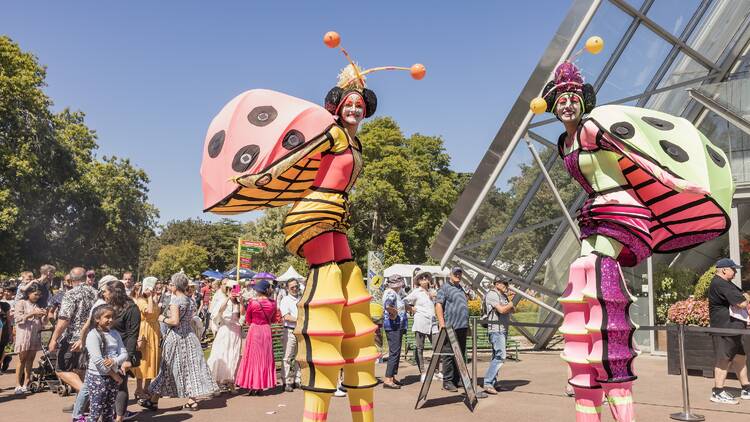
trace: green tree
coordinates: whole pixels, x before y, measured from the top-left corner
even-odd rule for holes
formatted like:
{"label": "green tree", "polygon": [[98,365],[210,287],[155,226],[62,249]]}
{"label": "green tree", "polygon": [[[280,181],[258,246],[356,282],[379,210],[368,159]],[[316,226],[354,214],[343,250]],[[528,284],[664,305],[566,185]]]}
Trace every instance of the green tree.
{"label": "green tree", "polygon": [[387,234],[383,248],[384,258],[384,267],[389,267],[395,264],[406,262],[406,256],[399,232],[395,230],[393,230]]}
{"label": "green tree", "polygon": [[237,239],[242,230],[242,226],[238,222],[225,218],[217,222],[211,222],[199,219],[174,220],[167,223],[157,237],[151,239],[151,246],[144,250],[142,262],[142,268],[148,268],[155,258],[160,247],[172,244],[177,244],[183,241],[190,241],[208,250],[208,261],[207,268],[224,271],[236,266],[236,251]]}
{"label": "green tree", "polygon": [[242,239],[265,242],[267,247],[252,257],[252,269],[257,272],[262,271],[270,272],[279,275],[287,270],[291,264],[297,271],[304,275],[308,266],[303,259],[291,254],[286,249],[282,230],[283,222],[290,207],[268,208],[261,217],[245,226],[242,236]]}
{"label": "green tree", "polygon": [[208,251],[203,247],[189,241],[183,241],[178,244],[163,246],[159,251],[156,259],[151,265],[149,269],[149,273],[162,278],[166,278],[177,272],[182,271],[190,277],[196,277],[205,269],[208,262]]}
{"label": "green tree", "polygon": [[11,272],[36,267],[45,262],[55,263],[62,268],[78,265],[94,267],[107,266],[114,269],[134,268],[140,257],[140,241],[153,227],[158,212],[147,202],[148,178],[145,173],[124,160],[113,157],[98,160],[93,152],[97,147],[95,132],[85,125],[83,113],[65,109],[57,114],[51,111],[52,101],[43,93],[45,70],[32,54],[24,52],[8,37],[0,36],[0,239],[4,240],[0,253],[0,272]]}

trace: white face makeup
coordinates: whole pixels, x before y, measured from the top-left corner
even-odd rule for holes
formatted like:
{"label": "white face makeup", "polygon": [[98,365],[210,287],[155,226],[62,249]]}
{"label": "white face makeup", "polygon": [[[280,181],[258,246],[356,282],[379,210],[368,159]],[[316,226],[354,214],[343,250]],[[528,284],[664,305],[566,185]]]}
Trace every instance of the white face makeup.
{"label": "white face makeup", "polygon": [[582,109],[580,99],[577,95],[567,93],[561,95],[557,101],[555,110],[558,117],[563,123],[570,122],[574,122],[580,120]]}
{"label": "white face makeup", "polygon": [[343,123],[349,126],[357,126],[363,120],[365,111],[365,104],[361,95],[354,93],[348,95],[341,106],[340,113]]}

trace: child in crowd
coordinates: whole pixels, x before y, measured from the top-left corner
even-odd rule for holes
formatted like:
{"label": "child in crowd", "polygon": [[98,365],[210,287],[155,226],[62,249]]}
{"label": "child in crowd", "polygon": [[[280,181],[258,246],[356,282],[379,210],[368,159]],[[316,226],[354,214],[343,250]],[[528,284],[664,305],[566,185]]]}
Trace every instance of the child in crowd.
{"label": "child in crowd", "polygon": [[89,331],[86,337],[86,351],[89,357],[89,361],[85,381],[90,396],[90,412],[88,420],[93,421],[98,421],[100,417],[102,422],[114,421],[115,414],[114,405],[119,385],[122,381],[120,366],[128,359],[128,354],[119,333],[110,329],[113,323],[114,311],[112,306],[105,304],[94,309],[88,326],[96,328]]}

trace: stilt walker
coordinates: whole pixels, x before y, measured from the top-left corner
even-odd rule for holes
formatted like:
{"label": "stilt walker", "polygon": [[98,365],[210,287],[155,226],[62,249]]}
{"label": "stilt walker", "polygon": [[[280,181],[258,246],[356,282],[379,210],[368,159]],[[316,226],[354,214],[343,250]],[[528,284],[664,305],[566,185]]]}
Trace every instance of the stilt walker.
{"label": "stilt walker", "polygon": [[[300,312],[295,332],[299,346],[297,358],[302,370],[301,388],[305,390],[303,422],[326,421],[331,394],[336,391],[339,374],[343,368],[343,385],[347,387],[353,422],[374,421],[373,388],[378,384],[374,374],[374,366],[379,354],[374,344],[374,334],[377,328],[370,318],[370,298],[361,271],[353,259],[346,234],[349,224],[349,193],[362,169],[362,146],[356,135],[360,122],[376,112],[377,100],[374,92],[366,88],[365,76],[373,72],[383,70],[409,70],[414,79],[423,79],[425,67],[419,64],[408,68],[391,66],[362,70],[350,58],[347,52],[341,48],[349,63],[340,73],[337,84],[325,97],[325,108],[303,100],[273,91],[256,89],[241,94],[228,103],[211,123],[205,141],[202,173],[205,210],[221,214],[231,214],[264,208],[293,204],[283,225],[287,250],[306,259],[310,267],[305,292],[298,305]],[[331,48],[339,47],[341,37],[333,31],[324,35],[324,43]]]}
{"label": "stilt walker", "polygon": [[[628,106],[608,105],[596,107],[596,96],[592,86],[584,83],[579,70],[572,61],[565,61],[556,68],[553,80],[545,86],[542,97],[530,102],[534,113],[552,112],[567,129],[558,139],[558,151],[568,172],[589,195],[577,215],[582,241],[581,255],[571,264],[568,285],[560,300],[565,316],[560,330],[566,340],[562,357],[570,367],[572,375],[569,381],[575,391],[576,421],[581,422],[601,421],[601,405],[606,399],[614,419],[620,422],[633,422],[635,418],[631,385],[636,379],[632,364],[637,352],[632,338],[636,327],[630,320],[629,309],[634,300],[620,267],[634,266],[654,253],[672,253],[687,249],[720,236],[728,230],[730,222],[728,215],[734,190],[729,164],[724,152],[709,141],[687,120],[656,111]],[[600,37],[592,37],[586,43],[586,50],[596,54],[604,47]]]}

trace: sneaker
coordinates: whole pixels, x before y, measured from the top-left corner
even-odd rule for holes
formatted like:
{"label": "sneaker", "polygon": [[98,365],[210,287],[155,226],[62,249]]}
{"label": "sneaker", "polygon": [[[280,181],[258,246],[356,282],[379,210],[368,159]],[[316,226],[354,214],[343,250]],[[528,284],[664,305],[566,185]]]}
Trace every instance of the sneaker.
{"label": "sneaker", "polygon": [[123,416],[123,420],[126,421],[134,419],[138,414],[137,412],[133,412],[129,411],[126,410],[125,414]]}
{"label": "sneaker", "polygon": [[426,374],[424,373],[423,372],[420,376],[420,382],[422,383],[424,382],[426,378]]}
{"label": "sneaker", "polygon": [[450,382],[447,382],[443,383],[443,390],[445,390],[451,392],[456,392],[458,391],[457,387],[452,383]]}
{"label": "sneaker", "polygon": [[444,379],[443,374],[441,372],[437,372],[434,376],[435,379],[442,380]]}
{"label": "sneaker", "polygon": [[476,397],[479,399],[484,399],[489,397],[487,393],[484,391],[480,390],[476,392]]}
{"label": "sneaker", "polygon": [[27,393],[27,389],[25,387],[21,386],[17,386],[14,391],[14,394],[17,395],[22,395]]}
{"label": "sneaker", "polygon": [[337,389],[334,393],[333,395],[336,397],[346,397],[347,393],[346,392],[341,390],[342,389]]}
{"label": "sneaker", "polygon": [[293,392],[294,390],[293,386],[288,384],[287,384],[284,389],[285,392]]}
{"label": "sneaker", "polygon": [[740,398],[744,400],[750,400],[750,387],[748,388],[743,388],[741,392]]}
{"label": "sneaker", "polygon": [[484,387],[484,392],[491,395],[497,395],[498,393],[498,392],[495,388],[491,386],[486,386],[488,387]]}
{"label": "sneaker", "polygon": [[71,404],[71,405],[63,407],[62,412],[65,413],[72,413],[74,408],[74,405]]}
{"label": "sneaker", "polygon": [[739,404],[739,401],[730,394],[724,390],[719,390],[718,393],[715,389],[712,393],[710,400],[713,402],[723,404],[732,404],[734,405]]}

